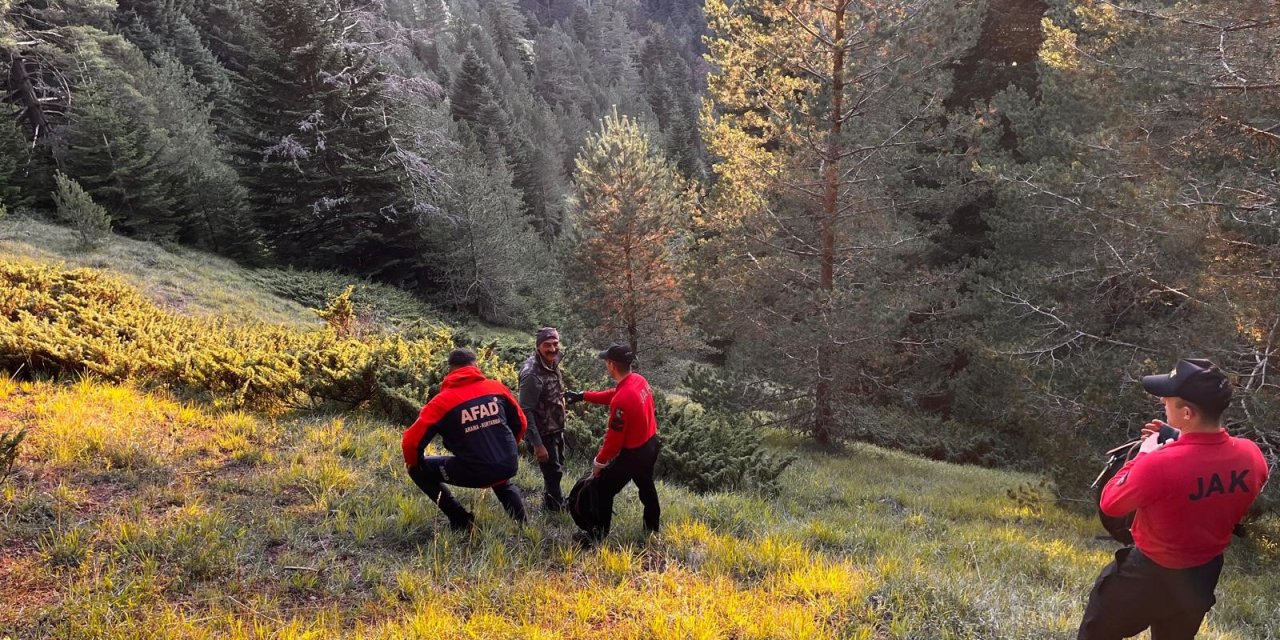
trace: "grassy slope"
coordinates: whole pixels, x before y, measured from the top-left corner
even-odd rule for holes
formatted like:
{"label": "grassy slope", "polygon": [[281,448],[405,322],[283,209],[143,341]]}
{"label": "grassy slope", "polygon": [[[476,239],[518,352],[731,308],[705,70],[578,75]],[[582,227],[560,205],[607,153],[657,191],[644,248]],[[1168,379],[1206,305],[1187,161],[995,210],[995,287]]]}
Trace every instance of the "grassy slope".
{"label": "grassy slope", "polygon": [[[814,452],[780,435],[776,444],[799,451],[802,459],[787,471],[784,494],[772,499],[732,494],[699,496],[663,485],[664,532],[653,541],[642,538],[633,488],[619,499],[614,535],[603,547],[583,553],[569,542],[573,527],[565,516],[536,515],[531,526],[518,529],[506,520],[492,497],[465,488],[457,493],[478,511],[481,529],[470,539],[445,532],[442,518],[405,477],[397,446],[400,428],[367,415],[289,415],[272,418],[190,405],[158,392],[95,383],[8,382],[0,378],[0,431],[30,427],[16,476],[0,486],[0,626],[0,638],[331,638],[545,638],[578,637],[645,638],[1069,638],[1073,633],[1088,587],[1114,546],[1093,538],[1101,530],[1092,519],[1064,511],[1032,490],[1019,502],[1005,494],[1034,480],[1029,476],[940,464],[858,445],[838,456]],[[15,226],[0,226],[0,257],[24,256],[120,269],[159,298],[183,291],[190,307],[217,314],[231,307],[279,321],[305,321],[308,313],[270,296],[226,262],[202,257],[148,255],[146,245],[116,242],[97,254],[68,259],[59,249],[15,240]],[[1201,638],[1280,638],[1278,547],[1266,539],[1235,542],[1213,612]],[[538,485],[536,467],[524,465],[516,482],[529,489]],[[34,229],[44,239],[58,230]]]}

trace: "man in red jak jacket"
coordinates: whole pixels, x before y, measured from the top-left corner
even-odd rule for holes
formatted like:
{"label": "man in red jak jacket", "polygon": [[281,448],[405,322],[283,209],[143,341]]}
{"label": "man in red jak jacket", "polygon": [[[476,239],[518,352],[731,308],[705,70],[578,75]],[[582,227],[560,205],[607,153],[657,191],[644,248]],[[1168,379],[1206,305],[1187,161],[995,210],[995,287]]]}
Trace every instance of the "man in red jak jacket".
{"label": "man in red jak jacket", "polygon": [[635,355],[628,345],[616,343],[598,355],[604,360],[609,374],[617,383],[615,388],[603,391],[565,392],[566,402],[585,401],[609,406],[608,426],[601,448],[593,460],[592,472],[598,483],[601,524],[594,530],[579,538],[579,542],[588,545],[605,537],[610,529],[613,498],[630,482],[635,482],[643,508],[644,529],[650,533],[657,533],[660,521],[660,505],[654,482],[654,470],[660,449],[657,431],[653,392],[645,378],[631,370]]}
{"label": "man in red jak jacket", "polygon": [[[509,480],[516,474],[518,462],[517,443],[524,437],[527,421],[512,393],[499,381],[487,379],[477,366],[475,354],[465,349],[456,349],[448,357],[450,369],[442,381],[439,393],[427,403],[414,423],[402,436],[402,450],[409,475],[421,490],[444,512],[454,530],[465,531],[472,527],[474,518],[452,495],[444,484],[475,488],[491,488],[507,513],[518,522],[526,522],[525,509],[520,491]],[[449,456],[423,456],[426,445],[437,435],[441,436],[445,448],[455,455]]]}
{"label": "man in red jak jacket", "polygon": [[1258,446],[1251,441],[1229,436],[1219,419],[1231,400],[1231,386],[1225,375],[1208,360],[1182,359],[1170,374],[1145,376],[1141,382],[1146,391],[1163,399],[1168,424],[1181,431],[1178,439],[1159,446],[1156,432],[1165,422],[1155,419],[1142,430],[1149,434],[1137,456],[1118,471],[1102,490],[1101,507],[1105,514],[1119,517],[1136,511],[1131,530],[1135,545],[1120,549],[1095,582],[1077,635],[1080,640],[1116,639],[1134,636],[1149,627],[1153,640],[1194,639],[1206,613],[1216,603],[1214,592],[1223,564],[1223,555],[1233,530],[1260,493],[1268,477],[1268,467]]}

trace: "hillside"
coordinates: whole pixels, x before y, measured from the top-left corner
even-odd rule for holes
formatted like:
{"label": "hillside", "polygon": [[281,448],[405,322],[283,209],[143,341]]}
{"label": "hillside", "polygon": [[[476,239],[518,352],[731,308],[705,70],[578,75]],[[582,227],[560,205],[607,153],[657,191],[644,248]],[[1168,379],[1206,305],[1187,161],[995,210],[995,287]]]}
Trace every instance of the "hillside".
{"label": "hillside", "polygon": [[[88,374],[55,380],[0,377],[0,433],[29,429],[13,474],[0,489],[0,638],[876,638],[1072,638],[1089,586],[1113,549],[1094,519],[1059,506],[1035,476],[944,464],[863,445],[822,452],[787,434],[770,433],[770,445],[799,457],[783,474],[779,495],[695,494],[673,483],[660,483],[665,523],[660,537],[644,539],[634,489],[623,491],[610,540],[585,552],[569,541],[574,528],[568,517],[536,513],[527,528],[510,525],[492,498],[470,489],[457,492],[481,523],[471,538],[454,534],[405,476],[397,445],[402,427],[369,410],[278,408],[266,412],[218,405],[153,383],[110,383]],[[36,222],[0,221],[0,261],[84,265],[125,278],[165,310],[297,327],[320,324],[305,305],[279,297],[280,282],[327,282],[333,276],[265,275],[196,253],[113,239],[96,251],[77,252],[71,235]],[[1280,541],[1274,516],[1230,549],[1218,597],[1201,639],[1280,638]],[[523,464],[516,482],[530,494],[539,483],[536,468]],[[577,452],[569,476],[584,472],[586,453]]]}

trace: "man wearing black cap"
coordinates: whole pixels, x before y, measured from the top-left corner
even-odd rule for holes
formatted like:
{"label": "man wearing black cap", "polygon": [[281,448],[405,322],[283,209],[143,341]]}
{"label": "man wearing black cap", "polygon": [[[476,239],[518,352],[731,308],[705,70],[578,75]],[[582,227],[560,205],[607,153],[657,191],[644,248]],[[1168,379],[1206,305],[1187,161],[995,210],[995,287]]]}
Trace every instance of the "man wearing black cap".
{"label": "man wearing black cap", "polygon": [[1260,449],[1250,440],[1230,437],[1219,421],[1231,398],[1231,386],[1225,375],[1208,360],[1182,359],[1170,374],[1145,376],[1142,381],[1144,389],[1164,401],[1167,424],[1181,431],[1179,439],[1160,445],[1158,431],[1166,422],[1154,419],[1142,430],[1148,435],[1139,454],[1117,472],[1104,488],[1100,505],[1105,514],[1119,517],[1135,511],[1132,532],[1135,546],[1118,549],[1115,560],[1103,570],[1092,589],[1078,634],[1080,640],[1116,639],[1134,636],[1149,627],[1153,640],[1189,639],[1195,636],[1206,613],[1216,601],[1214,593],[1233,528],[1242,519],[1267,480],[1268,468]]}
{"label": "man wearing black cap", "polygon": [[[506,512],[515,520],[522,523],[527,519],[520,490],[509,481],[517,472],[518,460],[517,444],[526,432],[526,420],[514,396],[501,382],[486,378],[477,366],[475,353],[465,349],[455,349],[448,357],[449,371],[443,379],[439,393],[428,402],[413,425],[403,433],[402,450],[409,474],[417,486],[444,512],[454,530],[470,530],[475,519],[453,496],[445,484],[475,488],[491,488]],[[438,434],[453,456],[423,456],[426,445]]]}
{"label": "man wearing black cap", "polygon": [[608,373],[617,383],[613,390],[565,393],[566,401],[573,402],[583,400],[597,404],[609,404],[608,426],[602,446],[593,461],[592,474],[597,477],[601,523],[594,531],[587,532],[585,542],[599,541],[609,532],[613,499],[629,482],[635,482],[643,508],[644,529],[650,533],[658,533],[660,521],[660,505],[654,481],[654,471],[660,448],[657,432],[654,396],[647,380],[631,370],[635,355],[629,345],[616,343],[598,355],[604,360]]}
{"label": "man wearing black cap", "polygon": [[523,364],[519,373],[519,403],[530,424],[527,433],[528,442],[538,462],[544,481],[544,507],[551,511],[560,511],[565,506],[561,490],[563,471],[565,414],[564,385],[559,365],[561,356],[560,337],[556,328],[544,327],[535,334],[535,352]]}

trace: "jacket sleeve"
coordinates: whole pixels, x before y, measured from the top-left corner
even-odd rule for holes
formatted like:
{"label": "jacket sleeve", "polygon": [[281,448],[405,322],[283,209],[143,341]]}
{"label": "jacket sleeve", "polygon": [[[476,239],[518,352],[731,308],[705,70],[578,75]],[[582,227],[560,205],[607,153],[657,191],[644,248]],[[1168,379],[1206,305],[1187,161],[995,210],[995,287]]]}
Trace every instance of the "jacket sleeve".
{"label": "jacket sleeve", "polygon": [[641,419],[639,403],[633,402],[630,396],[615,397],[609,408],[608,425],[600,451],[596,455],[596,463],[607,464],[620,453],[624,442],[626,429]]}
{"label": "jacket sleeve", "polygon": [[421,411],[419,417],[404,433],[402,437],[402,451],[406,465],[411,468],[419,463],[419,450],[427,444],[436,434],[436,428],[443,414],[438,405],[434,405],[429,402]]}
{"label": "jacket sleeve", "polygon": [[1115,517],[1123,516],[1141,507],[1147,506],[1163,497],[1169,489],[1162,476],[1160,465],[1153,452],[1140,454],[1123,466],[1104,487],[1100,502],[1100,508],[1105,514]]}
{"label": "jacket sleeve", "polygon": [[583,399],[588,402],[595,404],[610,404],[617,392],[617,387],[602,391],[588,391],[583,393]]}
{"label": "jacket sleeve", "polygon": [[506,404],[506,411],[508,416],[514,416],[516,420],[508,420],[508,425],[512,432],[517,443],[521,442],[529,431],[529,420],[517,400],[504,385],[502,388],[502,395],[503,399]]}
{"label": "jacket sleeve", "polygon": [[518,394],[518,404],[526,420],[526,436],[530,446],[538,446],[542,444],[536,421],[534,410],[541,397],[542,387],[542,382],[535,374],[523,374],[519,377]]}

